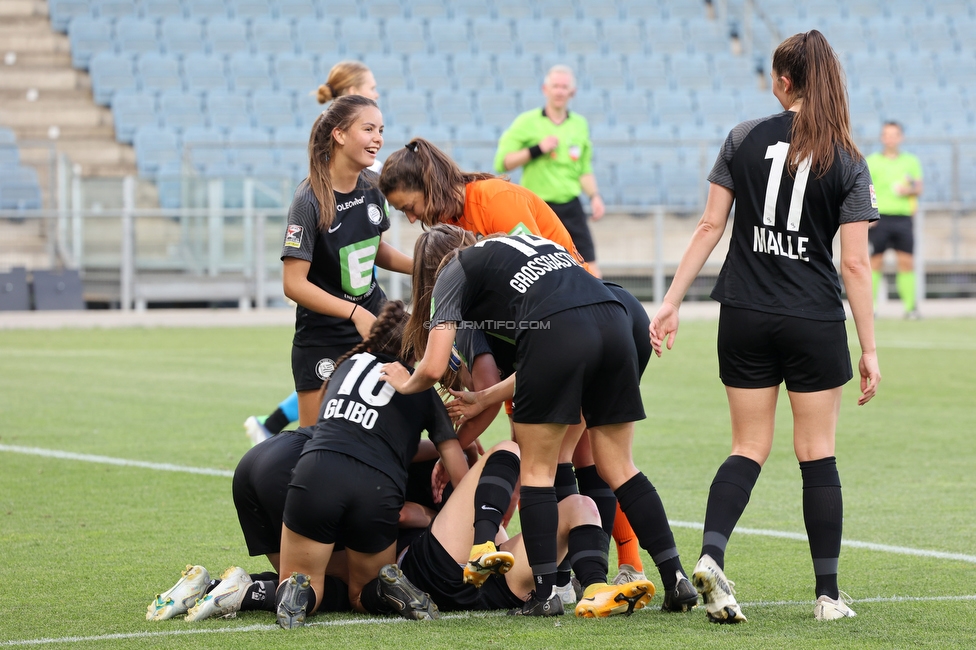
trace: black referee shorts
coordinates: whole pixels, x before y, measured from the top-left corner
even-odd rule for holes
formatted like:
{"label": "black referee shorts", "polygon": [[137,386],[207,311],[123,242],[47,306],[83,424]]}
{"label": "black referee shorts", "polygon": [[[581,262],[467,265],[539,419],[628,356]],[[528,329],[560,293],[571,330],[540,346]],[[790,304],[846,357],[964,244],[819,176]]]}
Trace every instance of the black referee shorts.
{"label": "black referee shorts", "polygon": [[595,247],[587,221],[588,217],[578,197],[567,203],[548,203],[569,233],[572,240],[580,254],[586,262],[596,261]]}
{"label": "black referee shorts", "polygon": [[292,346],[292,368],[296,391],[318,390],[326,379],[330,377],[334,369],[336,361],[354,347],[357,343],[350,343],[334,346],[310,347]]}
{"label": "black referee shorts", "polygon": [[883,254],[886,250],[891,249],[902,252],[913,254],[914,247],[913,218],[908,216],[890,215],[881,214],[879,220],[868,232],[872,255]]}
{"label": "black referee shorts", "polygon": [[547,317],[538,329],[526,329],[517,340],[517,375],[513,417],[516,423],[536,424],[541,423],[575,424],[579,422],[581,411],[588,425],[594,427],[635,421],[645,418],[639,387],[638,356],[634,340],[632,318],[619,302],[606,302],[566,310]]}
{"label": "black referee shorts", "polygon": [[718,352],[720,377],[726,386],[740,388],[761,388],[777,386],[784,381],[788,390],[796,392],[815,392],[835,388],[848,382],[853,376],[844,321],[821,321],[736,308],[723,305],[720,311],[718,334]]}
{"label": "black referee shorts", "polygon": [[253,447],[242,457],[235,470],[232,487],[234,503],[249,554],[255,556],[280,552],[280,546],[282,519],[289,482],[292,476],[292,471],[299,459],[308,437],[292,431],[284,431]]}
{"label": "black referee shorts", "polygon": [[295,468],[286,499],[283,520],[290,530],[314,541],[325,544],[335,543],[341,534],[346,548],[362,553],[377,553],[394,544],[397,538],[399,514],[404,502],[401,490],[391,478],[382,472],[348,455],[324,450],[315,450],[302,455]]}
{"label": "black referee shorts", "polygon": [[429,529],[412,542],[400,562],[401,569],[405,575],[415,586],[429,594],[440,611],[512,609],[522,606],[523,601],[510,591],[503,576],[493,573],[479,589],[463,582],[463,568],[443,547]]}

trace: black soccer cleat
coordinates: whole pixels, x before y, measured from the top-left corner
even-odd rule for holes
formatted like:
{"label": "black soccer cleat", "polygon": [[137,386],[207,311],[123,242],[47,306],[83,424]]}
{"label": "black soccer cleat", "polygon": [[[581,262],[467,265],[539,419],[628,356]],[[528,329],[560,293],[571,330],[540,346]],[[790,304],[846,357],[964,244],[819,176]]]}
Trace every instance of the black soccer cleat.
{"label": "black soccer cleat", "polygon": [[379,582],[380,594],[399,616],[412,620],[431,620],[439,618],[439,610],[428,594],[420,590],[409,581],[396,564],[388,564],[379,571]]}
{"label": "black soccer cleat", "polygon": [[530,594],[529,599],[520,607],[508,611],[508,615],[513,616],[536,616],[547,617],[563,615],[565,611],[563,603],[560,596],[553,590],[548,599],[540,599],[534,590]]}
{"label": "black soccer cleat", "polygon": [[677,575],[678,580],[674,588],[665,592],[664,599],[661,610],[667,612],[686,612],[698,606],[698,593],[694,586],[688,578],[678,572]]}
{"label": "black soccer cleat", "polygon": [[288,580],[279,587],[280,597],[277,607],[277,623],[284,629],[292,629],[304,626],[307,613],[309,598],[310,584],[308,576],[300,573],[292,573]]}

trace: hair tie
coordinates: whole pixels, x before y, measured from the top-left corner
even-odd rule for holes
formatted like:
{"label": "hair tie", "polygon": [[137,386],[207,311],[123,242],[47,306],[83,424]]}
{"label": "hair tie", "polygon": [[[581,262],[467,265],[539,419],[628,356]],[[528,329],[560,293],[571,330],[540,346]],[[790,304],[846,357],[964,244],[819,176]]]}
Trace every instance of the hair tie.
{"label": "hair tie", "polygon": [[328,90],[330,94],[334,97],[335,97],[335,93],[331,85],[327,82],[323,84]]}
{"label": "hair tie", "polygon": [[404,145],[404,147],[414,153],[416,153],[418,149],[418,143],[415,141],[408,143]]}

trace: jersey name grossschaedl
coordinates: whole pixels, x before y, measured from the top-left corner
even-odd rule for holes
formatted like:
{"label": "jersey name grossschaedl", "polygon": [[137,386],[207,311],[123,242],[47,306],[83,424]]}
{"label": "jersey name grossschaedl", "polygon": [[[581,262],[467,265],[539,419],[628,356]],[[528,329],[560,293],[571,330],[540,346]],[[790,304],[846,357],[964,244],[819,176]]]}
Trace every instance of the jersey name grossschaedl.
{"label": "jersey name grossschaedl", "polygon": [[436,282],[433,291],[431,325],[452,321],[491,333],[507,333],[513,339],[527,329],[544,329],[546,316],[572,308],[604,302],[615,302],[616,298],[602,283],[583,268],[565,248],[549,240],[533,235],[522,234],[484,239],[464,250],[443,269]]}
{"label": "jersey name grossschaedl", "polygon": [[794,112],[787,112],[738,124],[729,134],[708,177],[708,181],[731,189],[735,196],[735,210],[729,251],[711,297],[723,305],[825,321],[845,320],[840,283],[833,259],[833,239],[841,223],[877,220],[878,212],[872,201],[871,178],[864,159],[856,160],[837,146],[833,165],[821,176],[804,160],[792,176],[788,168],[790,133]]}
{"label": "jersey name grossschaedl", "polygon": [[[382,234],[390,225],[386,200],[373,181],[375,175],[367,171],[361,174],[355,190],[349,193],[334,192],[336,203],[336,216],[330,228],[320,231],[318,202],[309,184],[304,180],[296,190],[289,212],[287,229],[280,258],[295,257],[310,262],[308,281],[335,296],[355,303],[377,315],[386,299],[375,278],[374,265]],[[352,322],[346,317],[325,316],[299,305],[296,314],[295,346],[323,346],[358,342],[361,338]]]}
{"label": "jersey name grossschaedl", "polygon": [[411,395],[400,394],[379,377],[381,366],[395,358],[365,352],[354,355],[342,363],[331,376],[324,400],[321,418],[312,429],[312,438],[304,447],[303,454],[315,450],[327,450],[348,455],[386,474],[405,490],[407,478],[407,469],[418,448],[421,432],[426,430],[430,440],[436,444],[456,437],[451,420],[441,399],[433,388]]}

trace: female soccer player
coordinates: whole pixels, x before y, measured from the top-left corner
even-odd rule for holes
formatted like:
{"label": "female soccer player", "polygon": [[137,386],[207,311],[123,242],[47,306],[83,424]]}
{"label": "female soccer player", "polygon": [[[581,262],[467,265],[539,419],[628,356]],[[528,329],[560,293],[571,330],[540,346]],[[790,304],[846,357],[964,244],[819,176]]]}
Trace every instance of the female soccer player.
{"label": "female soccer player", "polygon": [[366,584],[376,579],[380,569],[394,561],[398,526],[407,478],[407,467],[417,450],[421,430],[427,430],[431,441],[435,443],[455,486],[467,470],[467,464],[441,399],[433,388],[410,395],[399,394],[380,377],[380,367],[396,360],[402,341],[402,329],[406,316],[401,302],[393,302],[387,307],[368,340],[353,348],[347,360],[336,367],[323,400],[323,418],[315,427],[294,470],[285,501],[281,539],[280,568],[284,579],[277,590],[277,622],[284,628],[300,627],[308,614],[315,613],[323,595],[325,572],[339,534],[345,545],[348,562],[350,603],[355,610],[364,611],[359,595]]}
{"label": "female soccer player", "polygon": [[289,212],[287,229],[282,250],[284,293],[298,304],[292,355],[292,367],[298,399],[300,425],[310,426],[316,423],[319,409],[316,392],[334,368],[337,359],[368,335],[369,329],[386,297],[375,279],[374,266],[409,274],[413,260],[382,241],[382,233],[389,228],[386,199],[375,189],[374,176],[366,170],[374,161],[383,141],[382,114],[371,99],[350,94],[336,99],[314,124],[309,142],[310,176],[298,186]]}
{"label": "female soccer player", "polygon": [[[375,101],[379,98],[373,73],[366,65],[358,61],[339,61],[330,69],[326,82],[320,85],[316,91],[317,100],[321,104],[325,104],[339,97],[349,95],[359,95]],[[292,392],[289,396],[282,400],[274,411],[262,420],[255,416],[249,416],[244,423],[245,431],[253,446],[282,431],[290,423],[299,419],[298,392]],[[377,158],[367,169],[377,173],[383,165]],[[327,369],[328,363],[323,367]]]}
{"label": "female soccer player", "polygon": [[[394,150],[389,156],[380,177],[380,187],[392,205],[403,212],[412,223],[418,221],[428,228],[438,223],[457,225],[478,235],[485,236],[501,233],[539,235],[562,246],[589,270],[575,246],[571,235],[551,207],[534,193],[518,185],[488,173],[462,171],[448,155],[423,138],[414,138],[405,147]],[[588,440],[581,425],[572,429],[561,454],[556,480],[559,493],[576,493],[578,476],[581,490],[599,503],[608,530],[613,530],[622,574],[617,576],[625,582],[644,577],[637,545],[625,543],[634,539],[634,532],[625,516],[621,515],[615,501],[607,496],[607,487],[593,469],[594,461],[589,449]],[[497,337],[490,340],[498,363],[515,357]],[[568,598],[574,598],[567,571],[562,574],[560,584]],[[664,579],[666,589],[671,586],[673,572],[668,571]],[[574,477],[572,460],[578,471]]]}
{"label": "female soccer player", "polygon": [[[413,348],[421,358],[413,376],[400,363],[385,364],[382,376],[400,392],[411,394],[431,387],[447,368],[457,326],[474,322],[492,334],[512,334],[515,340],[518,377],[513,420],[522,455],[520,513],[528,560],[533,569],[536,588],[523,610],[538,615],[552,615],[556,567],[555,531],[558,515],[554,478],[559,449],[569,425],[579,423],[581,411],[591,431],[591,443],[597,467],[630,519],[643,546],[659,564],[686,583],[664,510],[654,488],[632,463],[633,421],[644,417],[638,386],[638,355],[632,335],[631,319],[613,293],[600,281],[587,273],[570,253],[557,244],[529,234],[486,239],[446,257],[433,287],[414,287],[415,296],[428,296],[434,307],[423,316],[416,304],[407,333],[420,332]],[[460,249],[471,236],[455,226],[439,225],[420,235],[415,250],[423,250],[430,238],[448,238]],[[583,601],[595,594],[585,592]]]}
{"label": "female soccer player", "polygon": [[873,398],[881,378],[874,336],[868,240],[868,223],[878,219],[866,162],[852,140],[846,91],[838,58],[820,31],[794,35],[778,45],[772,60],[773,93],[785,109],[783,113],[742,123],[731,130],[708,178],[711,184],[703,215],[649,330],[655,353],[673,346],[679,323],[678,310],[683,297],[724,232],[731,208],[737,204],[729,251],[712,296],[722,304],[718,336],[719,374],[726,387],[732,423],[732,453],[717,472],[708,496],[701,557],[692,576],[713,622],[734,623],[746,620],[723,573],[726,545],[771,450],[779,384],[785,380],[794,418],[794,447],[803,480],[803,511],[816,578],[816,620],[855,616],[838,590],[837,578],[842,526],[841,486],[834,456],[836,427],[844,384],[852,377],[839,280],[832,259],[832,238],[840,230],[841,270],[862,353],[857,367],[861,376],[859,406]]}

